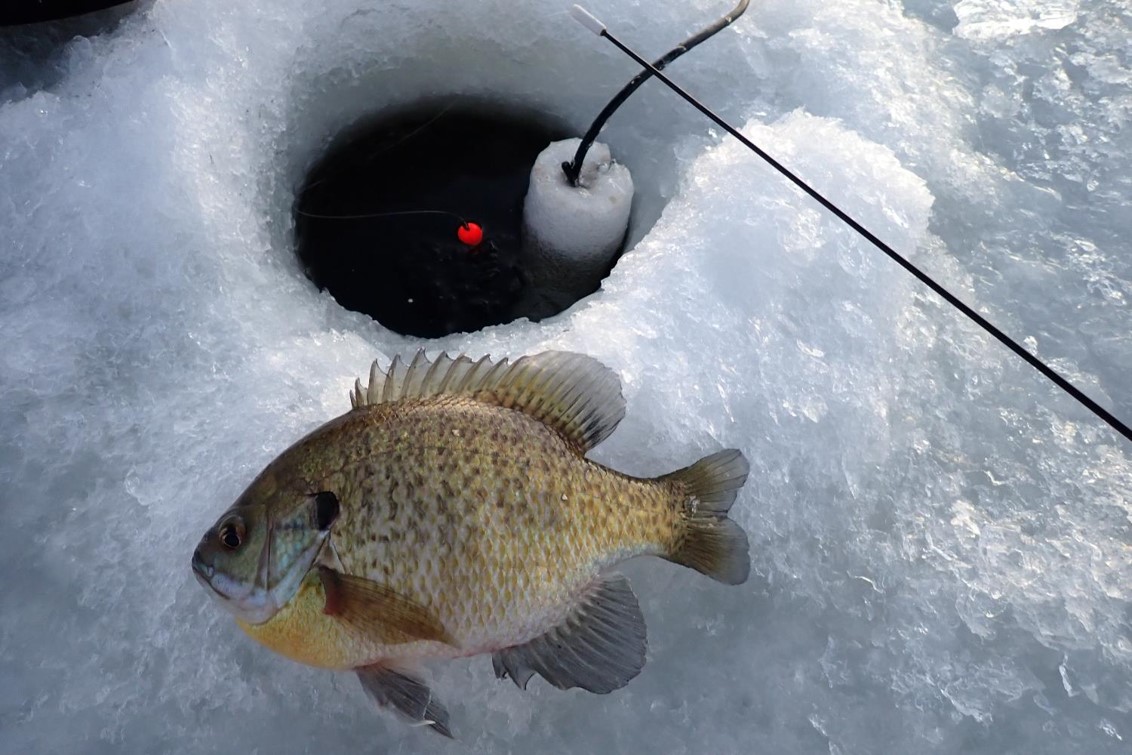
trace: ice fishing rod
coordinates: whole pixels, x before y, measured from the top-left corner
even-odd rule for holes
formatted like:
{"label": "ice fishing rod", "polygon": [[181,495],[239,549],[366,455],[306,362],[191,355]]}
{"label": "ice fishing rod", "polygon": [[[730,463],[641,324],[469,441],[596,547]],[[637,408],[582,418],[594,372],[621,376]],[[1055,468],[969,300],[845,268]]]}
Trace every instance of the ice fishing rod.
{"label": "ice fishing rod", "polygon": [[747,10],[750,0],[740,0],[733,9],[716,21],[682,42],[639,73],[624,86],[607,104],[595,119],[581,140],[572,161],[563,163],[562,167],[569,184],[576,188],[586,153],[609,118],[640,86],[652,76],[654,70],[662,70],[671,62],[700,44],[731,24]]}
{"label": "ice fishing rod", "polygon": [[742,133],[671,80],[656,67],[612,35],[603,23],[581,6],[573,5],[571,15],[581,24],[596,35],[608,39],[611,43],[752,151],[785,177],[949,303],[1088,409],[1128,440],[1132,442],[1132,429],[989,321],[908,260],[836,205],[801,179],[746,137]]}

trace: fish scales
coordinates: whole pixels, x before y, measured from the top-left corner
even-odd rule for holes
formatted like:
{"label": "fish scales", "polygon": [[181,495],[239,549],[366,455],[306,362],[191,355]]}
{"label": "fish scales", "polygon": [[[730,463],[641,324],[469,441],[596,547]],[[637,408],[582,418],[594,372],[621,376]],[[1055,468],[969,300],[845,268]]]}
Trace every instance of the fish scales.
{"label": "fish scales", "polygon": [[383,374],[373,366],[367,387],[357,382],[350,396],[353,409],[305,436],[273,460],[201,540],[191,560],[195,576],[253,638],[284,656],[315,666],[355,670],[372,700],[449,737],[448,712],[412,670],[419,661],[491,653],[494,672],[524,688],[535,673],[555,686],[607,693],[626,685],[646,663],[646,635],[642,613],[627,579],[607,572],[611,565],[635,555],[653,554],[697,570],[724,584],[742,584],[749,572],[748,538],[727,515],[748,474],[748,464],[739,450],[718,451],[683,469],[652,479],[635,478],[586,459],[585,454],[610,434],[624,415],[624,405],[617,376],[594,359],[565,352],[546,352],[510,362],[442,356],[430,361],[421,351],[409,364],[396,359]]}
{"label": "fish scales", "polygon": [[[563,606],[606,565],[637,554],[663,551],[680,525],[675,486],[630,478],[581,457],[557,434],[518,411],[462,400],[442,399],[368,408],[334,430],[344,443],[360,442],[372,452],[343,466],[342,514],[330,541],[346,573],[385,579],[393,588],[434,611],[459,643],[459,654],[470,654],[524,642],[562,618]],[[451,655],[455,649],[433,642],[424,652]]]}

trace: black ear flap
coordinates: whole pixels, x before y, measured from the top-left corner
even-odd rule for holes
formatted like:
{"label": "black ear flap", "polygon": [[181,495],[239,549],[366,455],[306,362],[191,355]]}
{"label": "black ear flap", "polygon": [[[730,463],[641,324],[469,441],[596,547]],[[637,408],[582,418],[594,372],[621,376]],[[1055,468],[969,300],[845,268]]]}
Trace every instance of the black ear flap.
{"label": "black ear flap", "polygon": [[340,506],[337,496],[332,492],[324,491],[315,494],[315,519],[316,525],[320,531],[327,531],[337,518],[340,512]]}

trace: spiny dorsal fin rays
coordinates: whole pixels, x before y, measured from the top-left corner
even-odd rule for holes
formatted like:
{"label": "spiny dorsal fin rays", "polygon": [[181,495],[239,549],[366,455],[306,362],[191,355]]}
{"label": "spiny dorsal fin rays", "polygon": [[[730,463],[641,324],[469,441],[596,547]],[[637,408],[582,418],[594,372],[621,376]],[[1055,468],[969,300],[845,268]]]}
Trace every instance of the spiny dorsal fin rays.
{"label": "spiny dorsal fin rays", "polygon": [[416,354],[408,368],[405,379],[405,387],[404,392],[411,394],[417,394],[421,392],[422,384],[431,370],[433,363],[428,360],[423,350],[419,350]]}
{"label": "spiny dorsal fin rays", "polygon": [[[402,364],[400,356],[396,354],[389,369],[389,376],[383,387],[381,399],[382,403],[391,401],[398,387],[398,382],[404,378],[400,375]],[[392,378],[396,375],[396,380]],[[373,387],[371,383],[371,392]]]}
{"label": "spiny dorsal fin rays", "polygon": [[474,362],[464,354],[452,359],[445,352],[431,361],[421,349],[407,366],[398,355],[383,374],[375,362],[371,367],[368,386],[357,381],[350,395],[352,408],[357,408],[415,398],[426,398],[441,395],[460,395],[485,403],[519,410],[551,427],[583,451],[593,448],[610,434],[624,416],[625,406],[618,378],[609,368],[591,357],[570,352],[550,351],[523,357],[510,364],[506,358],[494,363],[487,355]]}

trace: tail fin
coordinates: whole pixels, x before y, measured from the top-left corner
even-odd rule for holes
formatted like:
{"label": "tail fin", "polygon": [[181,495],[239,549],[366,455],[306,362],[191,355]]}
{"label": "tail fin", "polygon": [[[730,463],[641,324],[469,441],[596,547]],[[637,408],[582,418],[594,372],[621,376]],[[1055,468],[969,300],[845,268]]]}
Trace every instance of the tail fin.
{"label": "tail fin", "polygon": [[722,583],[736,585],[747,581],[750,569],[749,548],[746,534],[739,525],[727,517],[738,491],[746,481],[750,466],[740,450],[729,449],[708,456],[688,467],[663,476],[658,480],[674,482],[682,486],[686,497],[681,501],[684,517],[684,530],[676,539],[672,551],[665,556],[668,560],[697,570]]}

